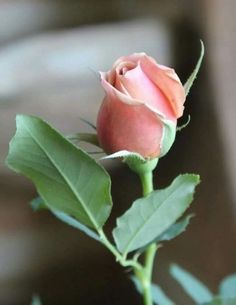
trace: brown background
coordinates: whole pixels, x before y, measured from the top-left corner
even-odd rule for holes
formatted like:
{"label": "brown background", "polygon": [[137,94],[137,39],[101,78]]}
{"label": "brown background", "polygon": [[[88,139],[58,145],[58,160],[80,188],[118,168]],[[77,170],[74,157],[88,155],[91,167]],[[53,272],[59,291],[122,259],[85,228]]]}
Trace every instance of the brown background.
{"label": "brown background", "polygon": [[[156,187],[165,187],[178,173],[195,172],[200,174],[202,182],[198,189],[191,211],[196,215],[186,233],[161,248],[157,256],[154,278],[178,304],[190,305],[191,301],[183,295],[182,291],[168,275],[168,267],[171,262],[176,262],[195,274],[216,293],[219,282],[225,275],[236,272],[235,220],[236,206],[235,174],[236,170],[235,150],[236,144],[234,126],[236,111],[234,93],[236,72],[235,57],[236,4],[235,0],[179,1],[32,1],[0,1],[0,68],[1,72],[0,89],[0,249],[0,304],[28,304],[34,291],[41,295],[44,305],[65,304],[101,305],[142,304],[128,277],[128,273],[119,267],[109,253],[94,241],[89,239],[81,233],[62,224],[46,212],[33,213],[27,203],[36,195],[32,183],[9,171],[4,165],[9,140],[14,132],[14,118],[16,113],[29,113],[42,116],[65,133],[88,128],[78,121],[80,116],[96,122],[96,113],[103,95],[95,71],[108,69],[113,61],[124,52],[148,50],[160,62],[174,66],[181,79],[185,81],[192,70],[199,54],[199,38],[205,42],[206,54],[201,72],[187,100],[185,114],[182,123],[187,120],[187,115],[191,113],[191,122],[188,127],[178,134],[175,144],[170,152],[159,164],[154,181]],[[114,206],[112,217],[107,226],[108,232],[114,225],[116,216],[121,214],[140,193],[138,180],[121,162],[103,163],[112,175]]]}

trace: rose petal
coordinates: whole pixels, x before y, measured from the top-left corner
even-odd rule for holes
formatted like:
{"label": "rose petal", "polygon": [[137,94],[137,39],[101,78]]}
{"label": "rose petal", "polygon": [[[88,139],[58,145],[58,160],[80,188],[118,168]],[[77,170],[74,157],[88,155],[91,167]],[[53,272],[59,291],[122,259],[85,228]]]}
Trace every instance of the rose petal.
{"label": "rose petal", "polygon": [[144,53],[134,53],[134,54],[127,56],[123,56],[116,60],[114,64],[113,63],[112,71],[113,69],[115,70],[118,65],[119,67],[120,63],[125,62],[130,62],[136,64],[138,63],[141,57],[146,56],[146,54]]}
{"label": "rose petal", "polygon": [[134,105],[138,105],[143,104],[143,102],[132,98],[118,90],[109,83],[106,79],[102,77],[101,79],[101,83],[105,91],[107,96],[115,97],[121,102],[126,103],[124,104]]}
{"label": "rose petal", "polygon": [[150,79],[150,80],[156,84],[168,99],[170,103],[177,118],[181,117],[184,109],[183,105],[186,97],[184,89],[182,84],[174,70],[174,69],[169,68],[162,65],[159,65],[150,57],[146,55],[140,59],[140,63],[141,67],[144,72]]}
{"label": "rose petal", "polygon": [[160,144],[161,142],[163,125],[156,114],[151,111],[144,105],[130,105],[120,102],[115,95],[107,95],[104,100],[99,112],[97,122],[97,127],[98,137],[101,145],[107,153],[111,153],[123,150],[133,151],[141,155],[146,158],[151,157],[156,157],[160,152]]}
{"label": "rose petal", "polygon": [[[141,100],[133,98],[128,94],[125,93],[125,90],[122,89],[122,84],[120,84],[120,90],[118,90],[110,84],[107,80],[107,79],[109,76],[109,74],[104,72],[100,72],[101,79],[101,83],[105,91],[107,96],[109,96],[116,97],[116,98],[119,102],[127,104],[131,106],[140,105],[144,105],[145,107],[149,109],[149,111],[153,112],[157,115],[159,119],[161,119],[165,117],[163,113],[162,113],[151,105]],[[112,101],[113,99],[114,98],[109,99]]]}
{"label": "rose petal", "polygon": [[139,63],[135,68],[128,71],[123,75],[116,75],[116,79],[115,86],[117,89],[121,88],[121,91],[135,99],[142,100],[146,104],[158,110],[158,112],[162,113],[166,118],[174,120],[175,119],[175,115],[171,106],[166,96],[162,92],[157,85],[152,82],[146,75],[141,68]]}

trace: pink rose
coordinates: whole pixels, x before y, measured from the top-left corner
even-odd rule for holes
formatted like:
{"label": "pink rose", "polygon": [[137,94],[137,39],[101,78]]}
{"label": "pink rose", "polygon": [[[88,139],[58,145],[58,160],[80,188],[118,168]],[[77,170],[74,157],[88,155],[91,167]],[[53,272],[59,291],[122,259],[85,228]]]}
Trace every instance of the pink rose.
{"label": "pink rose", "polygon": [[163,156],[169,149],[173,143],[175,138],[177,119],[183,115],[183,105],[186,98],[184,89],[177,75],[173,69],[162,65],[157,64],[155,60],[144,53],[135,53],[129,56],[119,58],[114,64],[110,71],[100,73],[102,84],[105,90],[106,94],[100,109],[97,120],[97,127],[98,137],[101,147],[109,154],[124,150],[131,152],[139,153],[145,158],[155,158]]}

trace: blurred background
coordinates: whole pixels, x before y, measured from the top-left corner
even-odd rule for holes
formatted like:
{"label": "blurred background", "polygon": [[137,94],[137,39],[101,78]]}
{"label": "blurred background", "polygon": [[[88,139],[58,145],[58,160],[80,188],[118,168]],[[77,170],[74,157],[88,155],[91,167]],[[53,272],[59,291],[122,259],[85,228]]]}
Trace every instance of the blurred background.
{"label": "blurred background", "polygon": [[[29,304],[33,293],[39,293],[44,305],[68,304],[99,305],[142,304],[140,299],[128,277],[128,273],[115,263],[113,257],[97,243],[76,230],[61,223],[46,212],[34,213],[28,204],[36,195],[35,189],[29,181],[8,170],[4,164],[9,142],[15,131],[15,115],[19,113],[34,114],[42,117],[65,134],[78,131],[91,131],[87,125],[81,122],[80,116],[95,124],[98,109],[104,94],[99,82],[97,71],[108,70],[117,57],[135,52],[145,52],[152,56],[160,63],[173,66],[184,83],[191,73],[200,53],[200,38],[204,41],[206,53],[200,73],[187,99],[185,113],[179,124],[186,122],[188,114],[191,114],[191,121],[188,127],[179,133],[171,152],[159,163],[154,182],[156,187],[166,186],[178,173],[195,172],[201,175],[202,183],[198,188],[195,200],[191,210],[195,215],[188,230],[174,241],[166,244],[159,252],[157,257],[154,278],[178,304],[187,305],[193,304],[168,275],[169,263],[176,262],[199,277],[216,293],[219,281],[226,275],[236,271],[235,217],[236,213],[236,149],[235,126],[236,118],[235,91],[236,69],[235,59],[236,49],[235,33],[236,29],[236,0],[158,0],[154,1],[128,0],[0,0],[0,304],[8,305]],[[103,162],[113,179],[113,189],[114,207],[112,217],[107,226],[108,232],[114,225],[115,217],[121,214],[140,193],[138,180],[120,161],[112,163]]]}

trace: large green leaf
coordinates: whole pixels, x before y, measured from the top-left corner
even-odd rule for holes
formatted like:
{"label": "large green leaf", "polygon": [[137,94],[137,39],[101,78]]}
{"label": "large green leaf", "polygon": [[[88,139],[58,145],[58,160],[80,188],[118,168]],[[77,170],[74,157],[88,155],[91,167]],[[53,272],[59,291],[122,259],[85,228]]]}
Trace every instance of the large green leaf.
{"label": "large green leaf", "polygon": [[219,291],[220,295],[225,297],[232,298],[236,298],[236,274],[232,274],[224,278],[220,284]]}
{"label": "large green leaf", "polygon": [[184,232],[189,224],[190,220],[193,216],[193,214],[189,214],[191,215],[188,215],[179,221],[173,224],[166,230],[156,238],[154,240],[147,244],[145,246],[138,250],[139,253],[141,253],[145,251],[147,246],[153,243],[160,243],[164,241],[169,241],[175,238]]}
{"label": "large green leaf", "polygon": [[201,282],[191,274],[179,266],[175,264],[173,264],[170,269],[170,271],[171,275],[175,278],[189,296],[197,303],[202,303],[209,302],[213,299],[213,295],[207,287]]}
{"label": "large green leaf", "polygon": [[113,231],[113,235],[117,246],[120,251],[125,254],[129,252],[142,247],[152,241],[170,227],[184,212],[188,207],[192,201],[195,187],[199,182],[199,175],[185,174],[177,177],[170,186],[165,189],[153,191],[149,196],[136,200],[129,210],[119,218],[117,220],[117,226]]}
{"label": "large green leaf", "polygon": [[41,197],[37,197],[30,202],[31,206],[34,211],[38,211],[47,209],[48,210],[61,221],[74,228],[78,229],[89,236],[90,237],[95,239],[96,240],[100,241],[99,235],[97,234],[91,229],[87,227],[81,223],[73,217],[71,217],[71,216],[59,211],[51,209],[47,206]]}
{"label": "large green leaf", "polygon": [[74,217],[80,221],[84,225],[97,229],[102,227],[109,215],[111,209],[112,203],[110,192],[110,179],[106,171],[84,152],[76,147],[65,138],[61,134],[39,118],[31,116],[22,115],[18,115],[16,120],[17,124],[17,132],[10,144],[9,154],[7,160],[8,166],[17,172],[24,174],[34,182],[38,191],[44,202],[48,205],[50,209],[59,211]]}
{"label": "large green leaf", "polygon": [[186,229],[189,224],[190,220],[193,216],[191,213],[190,215],[188,215],[178,222],[172,225],[164,232],[159,236],[157,237],[156,242],[167,241],[171,240],[183,233]]}
{"label": "large green leaf", "polygon": [[52,213],[61,221],[77,229],[78,229],[89,236],[90,237],[98,241],[100,241],[99,235],[97,234],[91,229],[82,224],[77,220],[70,216],[62,212],[57,211],[55,210],[51,210]]}

